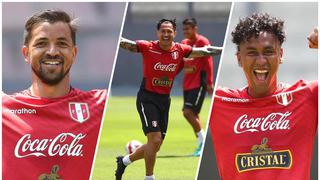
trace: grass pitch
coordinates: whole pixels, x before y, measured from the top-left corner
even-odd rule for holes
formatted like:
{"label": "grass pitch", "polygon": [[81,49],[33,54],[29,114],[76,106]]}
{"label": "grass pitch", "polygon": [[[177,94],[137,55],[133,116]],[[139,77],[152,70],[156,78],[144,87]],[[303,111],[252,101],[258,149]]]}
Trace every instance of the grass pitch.
{"label": "grass pitch", "polygon": [[[92,179],[95,180],[110,180],[115,179],[114,173],[116,168],[116,156],[125,154],[125,146],[128,141],[133,140],[138,140],[143,143],[146,143],[146,138],[143,133],[139,117],[135,103],[136,97],[124,97],[114,96],[109,99],[104,123],[99,144],[98,152],[95,161]],[[157,180],[194,180],[197,169],[199,157],[191,157],[190,154],[192,154],[197,146],[197,142],[195,136],[191,127],[182,115],[182,109],[183,97],[172,97],[169,118],[169,124],[166,136],[157,158],[154,172]],[[123,176],[123,180],[143,180],[145,175],[144,160],[142,159],[128,166]],[[207,122],[207,118],[210,106],[210,99],[212,98],[207,97],[204,102],[200,116],[203,127],[205,128]]]}

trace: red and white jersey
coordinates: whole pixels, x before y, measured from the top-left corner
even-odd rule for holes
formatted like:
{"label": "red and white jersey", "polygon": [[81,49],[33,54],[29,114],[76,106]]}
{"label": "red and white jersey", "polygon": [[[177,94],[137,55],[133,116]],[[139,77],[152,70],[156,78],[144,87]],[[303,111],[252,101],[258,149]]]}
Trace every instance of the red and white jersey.
{"label": "red and white jersey", "polygon": [[[184,62],[184,70],[183,89],[185,90],[189,90],[193,89],[198,88],[205,83],[208,85],[212,86],[213,84],[213,57],[211,56],[207,56],[203,57],[195,58],[190,58],[194,60],[188,60]],[[189,45],[193,47],[200,47],[209,46],[210,44],[209,40],[205,37],[201,35],[197,34],[196,36],[196,40],[192,43],[189,39],[185,39],[180,43]],[[203,77],[204,73],[206,75]]]}
{"label": "red and white jersey", "polygon": [[106,98],[106,90],[94,90],[86,92],[72,88],[69,94],[63,97],[49,99],[31,96],[29,89],[12,95],[3,94],[2,99],[3,104],[2,123],[2,177],[4,180],[39,179],[54,178],[68,180],[74,179],[81,180],[88,180],[89,178],[101,122]]}
{"label": "red and white jersey", "polygon": [[170,94],[171,89],[173,85],[174,79],[181,70],[183,66],[183,58],[188,56],[192,51],[192,47],[190,46],[178,43],[174,43],[174,44],[169,51],[165,51],[160,48],[158,41],[148,41],[140,40],[136,42],[141,53],[143,57],[143,81],[141,87],[142,88],[147,90],[153,92],[160,94]]}
{"label": "red and white jersey", "polygon": [[317,127],[318,109],[318,82],[307,83],[303,81],[299,81],[292,85],[285,87],[279,87],[277,91],[272,95],[261,98],[251,98],[247,93],[247,88],[237,90],[225,89],[221,88],[217,89],[211,116],[210,125],[217,162],[219,172],[222,180],[273,180],[277,179],[296,180],[310,180],[310,170],[315,136]]}

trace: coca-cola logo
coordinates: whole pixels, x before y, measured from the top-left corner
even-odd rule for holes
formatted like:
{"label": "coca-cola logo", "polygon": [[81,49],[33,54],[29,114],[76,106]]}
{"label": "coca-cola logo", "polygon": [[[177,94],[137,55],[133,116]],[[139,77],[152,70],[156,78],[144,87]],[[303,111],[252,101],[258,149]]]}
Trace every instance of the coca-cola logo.
{"label": "coca-cola logo", "polygon": [[46,157],[47,156],[83,156],[82,151],[83,144],[79,143],[86,135],[87,134],[84,134],[80,133],[76,135],[72,133],[62,133],[51,139],[32,139],[31,135],[30,134],[26,134],[19,139],[15,147],[14,153],[17,158],[22,158],[30,156],[35,156],[37,157],[42,156]]}
{"label": "coca-cola logo", "polygon": [[177,64],[172,63],[170,64],[166,64],[168,65],[164,64],[163,64],[160,62],[156,63],[154,66],[154,70],[163,71],[174,72],[176,70]]}
{"label": "coca-cola logo", "polygon": [[290,119],[286,119],[293,113],[291,112],[287,112],[283,113],[278,112],[274,113],[271,113],[265,117],[259,117],[253,118],[255,117],[250,117],[246,114],[243,115],[238,118],[234,126],[234,133],[239,134],[247,132],[258,132],[263,131],[282,130],[286,130],[290,129],[289,125]]}

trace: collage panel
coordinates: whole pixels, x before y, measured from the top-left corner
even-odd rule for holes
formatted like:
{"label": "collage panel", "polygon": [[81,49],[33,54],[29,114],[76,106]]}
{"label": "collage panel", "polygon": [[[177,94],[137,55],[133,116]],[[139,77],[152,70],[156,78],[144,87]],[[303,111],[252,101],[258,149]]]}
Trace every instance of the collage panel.
{"label": "collage panel", "polygon": [[[202,149],[211,101],[211,96],[204,90],[212,90],[219,64],[221,49],[223,43],[231,6],[231,2],[219,3],[173,2],[167,3],[135,2],[129,3],[121,37],[119,50],[112,82],[110,95],[93,172],[92,179],[115,179],[115,173],[117,180],[124,179],[151,179],[176,180],[195,179],[199,158]],[[189,98],[184,101],[184,95]],[[203,99],[202,109],[200,104]],[[184,44],[179,44],[183,40]]]}
{"label": "collage panel", "polygon": [[318,6],[318,2],[298,3],[251,3],[236,2],[233,6],[232,14],[228,29],[225,48],[223,52],[216,90],[210,120],[211,143],[205,145],[198,178],[202,180],[212,177],[212,179],[237,180],[255,180],[286,179],[301,180],[318,179],[318,147],[317,136],[318,102]]}
{"label": "collage panel", "polygon": [[117,44],[126,3],[73,3],[27,2],[19,3],[3,2],[2,7],[2,95],[2,179],[7,180],[35,179],[42,180],[75,179],[89,180],[105,104],[107,96],[107,89],[110,79],[117,48]]}

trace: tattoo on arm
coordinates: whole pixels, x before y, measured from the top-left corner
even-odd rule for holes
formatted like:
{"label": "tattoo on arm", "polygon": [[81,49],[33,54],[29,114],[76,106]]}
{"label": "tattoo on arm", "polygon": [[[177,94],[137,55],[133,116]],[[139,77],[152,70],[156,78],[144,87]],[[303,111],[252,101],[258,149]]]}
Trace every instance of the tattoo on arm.
{"label": "tattoo on arm", "polygon": [[215,55],[220,55],[222,51],[222,48],[221,47],[211,46],[206,46],[204,47],[197,48],[195,47],[193,48],[191,53],[189,54],[188,58],[192,58],[199,57]]}
{"label": "tattoo on arm", "polygon": [[120,43],[120,47],[124,49],[128,50],[132,52],[139,52],[138,46],[137,45],[135,41],[129,40],[125,38],[121,38]]}

